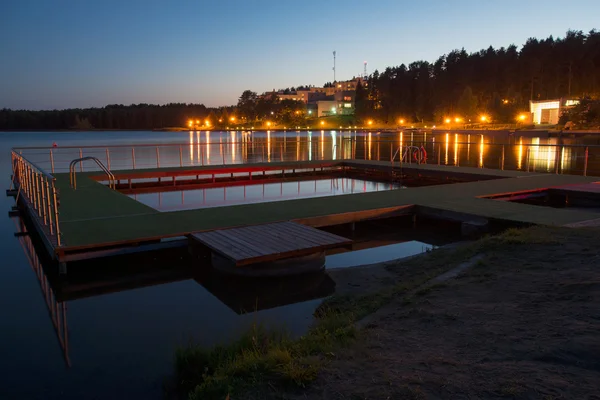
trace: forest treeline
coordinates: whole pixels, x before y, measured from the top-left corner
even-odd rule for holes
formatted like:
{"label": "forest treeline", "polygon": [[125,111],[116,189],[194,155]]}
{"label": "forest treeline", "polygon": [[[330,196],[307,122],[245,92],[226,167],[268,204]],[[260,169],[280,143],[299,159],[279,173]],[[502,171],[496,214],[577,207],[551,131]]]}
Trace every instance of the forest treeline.
{"label": "forest treeline", "polygon": [[593,30],[586,34],[581,31],[568,31],[564,38],[528,39],[519,51],[515,45],[496,49],[492,47],[470,54],[463,50],[455,50],[438,58],[435,62],[419,61],[406,65],[387,68],[384,72],[375,71],[370,77],[368,86],[357,88],[356,113],[358,117],[371,117],[387,122],[400,118],[415,121],[431,121],[442,122],[444,118],[458,116],[466,120],[476,118],[480,114],[487,114],[496,122],[513,122],[518,114],[529,110],[529,101],[571,97],[576,98],[597,97],[600,92],[600,32]]}
{"label": "forest treeline", "polygon": [[[382,72],[374,71],[369,77],[367,86],[358,86],[356,96],[356,118],[361,119],[374,119],[386,123],[392,123],[400,118],[411,122],[432,121],[441,122],[447,117],[460,117],[467,121],[485,113],[493,122],[513,122],[517,114],[528,111],[529,101],[569,97],[597,99],[600,92],[600,32],[593,30],[586,34],[581,31],[568,31],[563,38],[530,39],[519,49],[514,45],[497,49],[491,47],[471,54],[463,50],[455,50],[438,58],[435,62],[417,61],[410,64],[387,68]],[[237,104],[230,107],[208,108],[201,104],[174,103],[165,105],[139,104],[127,105],[110,105],[100,108],[37,111],[0,109],[0,129],[151,129],[186,126],[189,118],[209,119],[215,125],[225,125],[231,116],[245,116],[249,119],[271,118],[300,124],[297,104],[278,102],[276,98],[263,98],[248,90],[242,94]]]}

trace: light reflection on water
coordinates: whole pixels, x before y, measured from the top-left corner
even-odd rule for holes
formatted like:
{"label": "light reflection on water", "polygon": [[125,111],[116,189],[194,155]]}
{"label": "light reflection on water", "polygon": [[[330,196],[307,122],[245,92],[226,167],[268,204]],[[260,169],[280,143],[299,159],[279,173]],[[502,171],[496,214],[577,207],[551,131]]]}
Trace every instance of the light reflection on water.
{"label": "light reflection on water", "polygon": [[228,186],[199,189],[137,194],[128,195],[140,202],[160,211],[166,212],[170,211],[227,206],[239,204],[257,203],[316,197],[332,196],[357,193],[362,193],[396,189],[401,186],[393,183],[373,182],[349,178],[329,178],[323,179],[257,184],[248,184],[237,186]]}

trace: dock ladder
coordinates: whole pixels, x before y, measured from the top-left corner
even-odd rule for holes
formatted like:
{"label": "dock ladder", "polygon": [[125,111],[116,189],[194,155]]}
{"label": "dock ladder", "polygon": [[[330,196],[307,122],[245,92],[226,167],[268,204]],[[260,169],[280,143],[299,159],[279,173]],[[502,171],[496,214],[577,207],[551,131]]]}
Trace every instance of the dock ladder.
{"label": "dock ladder", "polygon": [[98,158],[89,156],[88,157],[84,157],[72,160],[69,165],[70,183],[72,188],[76,190],[76,175],[75,166],[79,163],[87,160],[91,160],[95,162],[102,171],[108,176],[109,180],[109,188],[116,189],[116,180],[114,174],[108,169],[106,167]]}

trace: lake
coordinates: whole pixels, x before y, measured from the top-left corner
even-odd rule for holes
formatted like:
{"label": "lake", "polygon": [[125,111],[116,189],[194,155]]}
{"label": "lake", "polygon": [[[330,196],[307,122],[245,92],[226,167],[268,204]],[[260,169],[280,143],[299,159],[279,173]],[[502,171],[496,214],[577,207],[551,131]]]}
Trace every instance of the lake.
{"label": "lake", "polygon": [[[251,283],[219,277],[205,271],[180,251],[168,251],[159,255],[132,256],[117,262],[98,261],[71,267],[66,278],[57,276],[55,270],[36,253],[31,237],[14,235],[25,229],[21,220],[7,215],[15,200],[2,195],[0,207],[4,214],[0,221],[2,268],[0,291],[2,298],[0,355],[1,399],[125,399],[130,398],[161,399],[164,380],[171,374],[174,352],[177,347],[192,342],[208,346],[232,339],[256,323],[275,328],[283,327],[298,335],[306,331],[320,302],[335,291],[333,282],[324,274],[316,274],[296,281],[278,280]],[[190,165],[225,162],[278,161],[282,159],[329,159],[350,154],[368,159],[386,159],[401,144],[425,145],[431,161],[440,152],[441,163],[488,166],[498,162],[499,147],[496,140],[487,136],[471,138],[440,134],[416,137],[412,134],[383,134],[333,131],[272,133],[258,132],[252,134],[224,132],[66,132],[0,133],[0,173],[5,179],[5,190],[9,185],[11,148],[58,145],[57,156],[64,147],[100,146],[94,151],[105,156],[104,146],[122,146],[123,151],[111,150],[109,157],[114,168],[130,166],[129,144],[182,144],[159,156],[159,162]],[[332,269],[383,261],[419,253],[453,240],[457,233],[444,227],[416,235],[408,222],[390,230],[391,239],[381,239],[379,244],[385,247],[333,255],[328,260]],[[565,172],[581,168],[580,156],[557,156],[545,148],[553,139],[511,138],[513,146],[504,150],[507,164],[521,169],[525,168],[525,152],[521,146],[538,146],[536,156],[529,155],[539,170],[552,170],[558,161]],[[152,148],[147,155],[137,154],[137,167],[152,166],[156,159]],[[48,150],[35,150],[36,161],[50,167]],[[341,141],[352,136],[355,146],[344,146]],[[372,226],[364,228],[369,235],[384,228]],[[54,168],[64,171],[65,165],[58,157]],[[64,161],[75,157],[66,151]],[[209,141],[212,145],[199,148]]]}

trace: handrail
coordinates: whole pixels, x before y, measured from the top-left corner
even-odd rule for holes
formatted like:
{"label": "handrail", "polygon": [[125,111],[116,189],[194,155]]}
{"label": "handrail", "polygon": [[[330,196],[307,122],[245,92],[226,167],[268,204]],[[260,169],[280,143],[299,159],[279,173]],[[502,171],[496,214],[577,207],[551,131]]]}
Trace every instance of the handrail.
{"label": "handrail", "polygon": [[75,165],[83,161],[90,160],[94,161],[99,167],[109,178],[109,188],[116,189],[116,180],[114,174],[107,169],[104,165],[98,158],[90,156],[79,158],[71,161],[69,167],[70,183],[72,188],[76,191],[76,176]]}
{"label": "handrail", "polygon": [[34,167],[37,171],[39,173],[43,175],[47,178],[53,180],[56,178],[51,174],[47,172],[43,169],[34,163],[32,162],[26,157],[21,154],[19,154],[14,148],[10,151],[18,158],[20,158],[27,162],[30,166]]}
{"label": "handrail", "polygon": [[13,150],[11,154],[13,164],[13,183],[18,186],[17,202],[20,194],[25,200],[25,206],[29,209],[34,220],[42,226],[45,239],[53,246],[60,247],[62,244],[59,219],[59,206],[58,191],[56,187],[56,178],[30,161],[21,154]]}
{"label": "handrail", "polygon": [[[400,151],[402,148],[402,146],[398,146],[398,147],[395,152],[394,152],[392,157],[391,159],[391,163],[393,166],[394,160],[396,156]],[[402,156],[400,159],[401,163],[403,160]]]}

